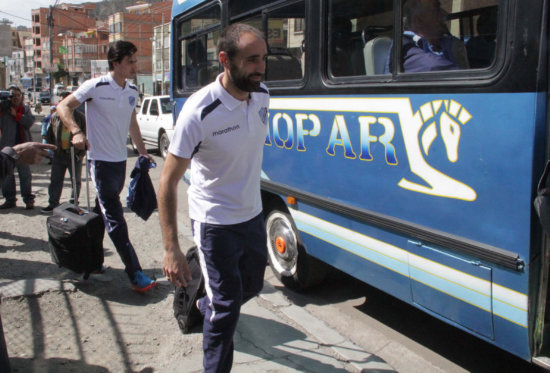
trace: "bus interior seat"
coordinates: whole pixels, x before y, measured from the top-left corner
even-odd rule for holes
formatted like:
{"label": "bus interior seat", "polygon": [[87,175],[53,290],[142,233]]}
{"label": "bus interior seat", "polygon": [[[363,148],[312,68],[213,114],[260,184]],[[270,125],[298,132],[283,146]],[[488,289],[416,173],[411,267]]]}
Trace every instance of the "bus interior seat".
{"label": "bus interior seat", "polygon": [[392,43],[392,39],[388,36],[378,36],[366,42],[363,50],[365,63],[365,68],[367,76],[373,75],[384,74],[384,67],[391,49]]}
{"label": "bus interior seat", "polygon": [[331,29],[330,52],[330,62],[331,71],[334,76],[359,76],[365,74],[364,67],[364,63],[362,49],[362,32],[352,31],[352,24],[349,19],[342,17],[335,17],[332,22]]}
{"label": "bus interior seat", "polygon": [[300,61],[290,53],[272,52],[267,57],[266,80],[269,81],[281,80],[302,79],[302,70]]}

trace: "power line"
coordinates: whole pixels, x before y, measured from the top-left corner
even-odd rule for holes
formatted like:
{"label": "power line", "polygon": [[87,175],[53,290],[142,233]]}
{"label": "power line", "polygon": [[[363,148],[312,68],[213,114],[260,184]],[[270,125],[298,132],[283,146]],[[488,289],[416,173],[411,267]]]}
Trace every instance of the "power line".
{"label": "power line", "polygon": [[2,13],[8,15],[8,16],[17,18],[27,21],[31,21],[32,23],[32,20],[31,19],[27,19],[10,13],[4,11],[0,11],[0,13]]}

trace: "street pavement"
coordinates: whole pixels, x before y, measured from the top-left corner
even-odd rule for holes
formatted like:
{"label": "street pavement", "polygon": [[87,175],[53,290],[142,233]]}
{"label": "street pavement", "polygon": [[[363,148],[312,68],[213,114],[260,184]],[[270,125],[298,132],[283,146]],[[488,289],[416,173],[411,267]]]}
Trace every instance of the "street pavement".
{"label": "street pavement", "polygon": [[[38,210],[47,205],[48,167],[45,162],[33,167],[33,190],[37,196],[37,208],[29,212],[20,208],[0,213],[0,285],[2,299],[2,317],[13,370],[22,372],[65,371],[120,372],[200,372],[202,368],[201,331],[188,336],[181,336],[172,315],[173,288],[162,275],[161,266],[162,252],[158,214],[151,216],[156,222],[143,222],[130,211],[125,210],[132,242],[141,248],[138,253],[146,274],[157,276],[159,286],[146,296],[134,295],[126,284],[115,287],[114,283],[124,283],[122,264],[107,235],[105,240],[107,272],[85,282],[75,275],[48,263],[47,238],[45,231],[45,218]],[[244,305],[236,334],[233,372],[392,372],[396,370],[377,356],[359,347],[304,309],[292,303],[278,289],[282,287],[268,267],[264,288],[260,295]],[[190,228],[186,225],[187,207],[185,191],[178,196],[178,221],[182,247],[190,247],[192,243]],[[155,313],[152,317],[165,322],[146,330],[135,327],[136,319],[145,317],[144,311]],[[102,313],[104,309],[115,310],[108,315],[109,323],[99,325],[100,321],[89,321],[90,314]],[[181,344],[182,353],[177,356],[178,346],[164,351],[163,346],[165,338],[175,344]],[[86,328],[77,326],[84,320],[101,331],[87,333]],[[40,115],[33,127],[34,140],[40,139]],[[61,201],[67,200],[70,193],[68,176]],[[48,307],[52,307],[58,315],[55,321],[46,316]],[[97,332],[115,340],[95,342]],[[128,175],[133,166],[135,155],[128,159]],[[159,174],[163,159],[155,156],[160,168],[154,171]],[[86,191],[83,179],[81,205]],[[60,305],[71,303],[72,307],[56,308]],[[150,354],[144,356],[136,345]],[[123,201],[127,192],[126,188],[121,194]],[[65,332],[72,337],[63,338]],[[61,324],[66,330],[58,330]],[[83,307],[86,311],[76,312]]]}

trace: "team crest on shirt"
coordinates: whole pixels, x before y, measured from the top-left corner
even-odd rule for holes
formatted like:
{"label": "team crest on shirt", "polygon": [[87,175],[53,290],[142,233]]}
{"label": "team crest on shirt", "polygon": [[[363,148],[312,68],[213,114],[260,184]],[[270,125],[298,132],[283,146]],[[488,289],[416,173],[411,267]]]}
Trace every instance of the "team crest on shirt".
{"label": "team crest on shirt", "polygon": [[135,106],[135,98],[134,96],[130,96],[129,99],[129,103],[132,107]]}
{"label": "team crest on shirt", "polygon": [[259,111],[259,115],[262,122],[265,126],[267,123],[267,115],[268,111],[267,107],[262,107]]}

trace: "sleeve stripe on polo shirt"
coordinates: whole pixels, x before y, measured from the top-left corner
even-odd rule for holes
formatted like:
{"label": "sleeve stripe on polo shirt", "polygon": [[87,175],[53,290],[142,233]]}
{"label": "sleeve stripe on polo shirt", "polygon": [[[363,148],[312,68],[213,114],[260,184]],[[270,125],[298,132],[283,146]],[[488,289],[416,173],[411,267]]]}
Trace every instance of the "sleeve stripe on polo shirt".
{"label": "sleeve stripe on polo shirt", "polygon": [[220,99],[216,99],[215,101],[205,107],[204,108],[201,113],[201,120],[202,120],[218,106],[221,104],[221,100]]}
{"label": "sleeve stripe on polo shirt", "polygon": [[129,88],[133,89],[139,92],[137,86],[133,85],[134,84],[129,84]]}
{"label": "sleeve stripe on polo shirt", "polygon": [[95,87],[97,88],[98,87],[105,85],[109,85],[109,82],[98,82]]}
{"label": "sleeve stripe on polo shirt", "polygon": [[199,150],[200,146],[202,142],[199,142],[197,146],[194,149],[192,153],[190,158],[194,158],[193,157]]}

